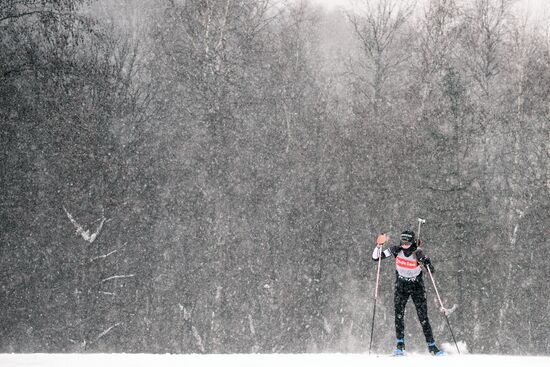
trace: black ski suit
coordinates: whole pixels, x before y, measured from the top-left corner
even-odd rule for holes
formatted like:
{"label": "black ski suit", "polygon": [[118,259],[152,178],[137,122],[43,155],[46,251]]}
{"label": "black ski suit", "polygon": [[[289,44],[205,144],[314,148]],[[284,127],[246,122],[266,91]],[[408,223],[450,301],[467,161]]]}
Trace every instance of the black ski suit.
{"label": "black ski suit", "polygon": [[[419,263],[429,267],[433,274],[434,270],[429,259],[424,254],[422,250],[413,244],[409,249],[405,250],[398,245],[390,247],[381,253],[382,259],[393,255],[396,261],[396,276],[394,294],[395,322],[396,339],[404,339],[404,332],[405,326],[404,319],[405,307],[409,297],[413,300],[425,337],[427,343],[433,343],[434,341],[432,329],[428,317],[424,283],[422,277],[422,270]],[[376,249],[373,255],[373,260],[378,261],[378,256],[375,257]]]}

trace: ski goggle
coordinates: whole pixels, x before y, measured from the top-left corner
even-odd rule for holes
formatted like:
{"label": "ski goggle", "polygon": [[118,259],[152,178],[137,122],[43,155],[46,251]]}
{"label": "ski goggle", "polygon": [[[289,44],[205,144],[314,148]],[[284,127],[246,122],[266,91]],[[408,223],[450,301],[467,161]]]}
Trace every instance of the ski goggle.
{"label": "ski goggle", "polygon": [[402,234],[400,238],[401,242],[407,242],[412,243],[413,236],[412,236],[408,234]]}

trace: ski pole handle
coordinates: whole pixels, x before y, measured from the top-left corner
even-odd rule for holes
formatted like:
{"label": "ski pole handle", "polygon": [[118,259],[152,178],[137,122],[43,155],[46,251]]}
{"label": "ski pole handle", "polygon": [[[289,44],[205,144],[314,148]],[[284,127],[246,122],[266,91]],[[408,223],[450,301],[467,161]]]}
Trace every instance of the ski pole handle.
{"label": "ski pole handle", "polygon": [[425,223],[426,221],[426,220],[421,218],[417,218],[418,223],[417,240],[420,240],[420,236],[421,224]]}

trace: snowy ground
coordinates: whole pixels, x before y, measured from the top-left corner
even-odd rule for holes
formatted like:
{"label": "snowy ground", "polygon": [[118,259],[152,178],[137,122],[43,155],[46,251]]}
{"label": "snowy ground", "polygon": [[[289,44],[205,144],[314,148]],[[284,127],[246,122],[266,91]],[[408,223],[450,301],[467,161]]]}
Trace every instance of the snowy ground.
{"label": "snowy ground", "polygon": [[443,357],[433,357],[429,355],[411,355],[403,357],[378,356],[363,354],[280,354],[206,355],[163,355],[141,354],[0,354],[0,366],[5,367],[100,367],[170,367],[207,366],[240,367],[295,367],[368,367],[373,366],[394,367],[417,366],[428,367],[433,366],[456,367],[487,367],[491,366],[506,367],[516,367],[520,366],[535,367],[550,367],[550,357],[535,357],[476,355],[450,355]]}

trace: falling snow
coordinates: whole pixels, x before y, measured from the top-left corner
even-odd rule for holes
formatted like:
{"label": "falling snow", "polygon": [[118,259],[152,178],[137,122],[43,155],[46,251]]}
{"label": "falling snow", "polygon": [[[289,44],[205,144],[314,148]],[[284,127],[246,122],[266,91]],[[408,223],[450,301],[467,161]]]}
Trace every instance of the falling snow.
{"label": "falling snow", "polygon": [[[422,228],[423,249],[433,263],[440,301],[430,281],[426,283],[429,317],[437,344],[447,351],[446,364],[540,365],[550,353],[550,269],[545,258],[550,245],[550,38],[537,13],[536,22],[508,0],[425,0],[421,6],[403,0],[355,1],[354,6],[322,8],[323,1],[231,0],[67,0],[59,1],[3,0],[0,9],[0,163],[0,365],[169,365],[210,362],[226,365],[363,365],[440,364],[429,357],[412,302],[405,313],[408,358],[386,359],[395,346],[393,287],[396,266],[388,260],[381,267],[375,318],[373,299],[377,269],[371,257],[377,233],[386,232],[394,245],[403,229],[416,229],[417,218],[426,218]],[[366,355],[372,337],[374,355]],[[441,302],[453,313],[440,313]]]}

